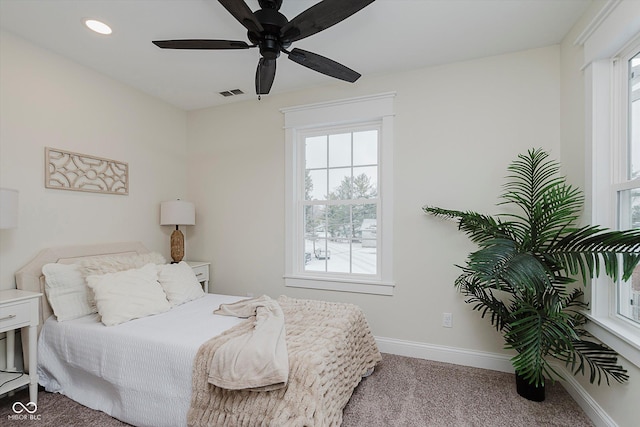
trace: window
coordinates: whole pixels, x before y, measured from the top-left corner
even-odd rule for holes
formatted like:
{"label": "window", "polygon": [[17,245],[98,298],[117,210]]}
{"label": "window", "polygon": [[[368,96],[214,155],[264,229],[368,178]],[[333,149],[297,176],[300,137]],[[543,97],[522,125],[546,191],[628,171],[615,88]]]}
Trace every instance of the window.
{"label": "window", "polygon": [[[612,9],[600,28],[594,28],[584,44],[585,60],[586,104],[588,112],[586,135],[590,144],[587,153],[588,177],[592,185],[587,192],[589,203],[590,223],[614,229],[636,228],[640,226],[640,92],[639,70],[640,66],[640,38],[629,31],[627,8],[630,2],[621,2]],[[614,349],[629,361],[640,367],[640,317],[638,312],[640,300],[640,266],[630,280],[614,283],[604,274],[592,281],[590,289],[590,320],[586,328],[599,339]],[[624,32],[614,35],[606,28],[627,28]],[[622,33],[629,34],[625,40]]]}
{"label": "window", "polygon": [[283,109],[285,115],[287,180],[286,199],[286,251],[285,282],[286,286],[391,295],[393,290],[392,273],[392,219],[393,93]]}
{"label": "window", "polygon": [[[619,118],[620,125],[618,159],[612,191],[616,195],[618,223],[620,229],[640,228],[640,44],[633,46],[629,52],[615,61],[615,67],[618,68],[620,87],[618,102],[621,107]],[[640,264],[635,270],[631,280],[621,281],[617,284],[617,313],[627,319],[640,325]]]}

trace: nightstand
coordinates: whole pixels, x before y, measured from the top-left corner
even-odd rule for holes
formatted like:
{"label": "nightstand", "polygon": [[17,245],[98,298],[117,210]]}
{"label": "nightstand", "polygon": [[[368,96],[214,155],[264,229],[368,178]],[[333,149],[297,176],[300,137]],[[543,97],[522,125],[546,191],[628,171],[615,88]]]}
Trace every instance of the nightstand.
{"label": "nightstand", "polygon": [[29,388],[30,401],[37,405],[37,388],[38,384],[37,367],[37,327],[39,323],[39,300],[42,294],[14,289],[0,291],[0,332],[6,332],[6,371],[16,371],[14,356],[15,348],[15,330],[28,327],[28,343],[29,347],[28,374],[21,375],[13,373],[0,372],[0,395],[4,394],[28,384]]}
{"label": "nightstand", "polygon": [[193,270],[195,274],[197,279],[202,285],[205,293],[209,293],[209,272],[210,264],[209,262],[195,261],[185,261]]}

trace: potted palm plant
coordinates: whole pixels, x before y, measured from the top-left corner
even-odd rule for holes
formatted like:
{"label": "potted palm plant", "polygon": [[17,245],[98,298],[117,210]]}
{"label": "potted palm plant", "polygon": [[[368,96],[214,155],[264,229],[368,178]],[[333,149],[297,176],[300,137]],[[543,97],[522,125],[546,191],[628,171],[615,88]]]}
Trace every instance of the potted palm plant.
{"label": "potted palm plant", "polygon": [[543,149],[531,149],[511,163],[500,204],[510,209],[504,214],[495,216],[424,206],[425,213],[457,221],[459,227],[479,248],[469,255],[455,284],[469,303],[503,335],[506,349],[515,350],[516,354],[511,360],[515,369],[518,393],[531,400],[543,401],[545,379],[553,380],[563,378],[549,359],[556,358],[575,374],[589,370],[591,382],[612,378],[619,382],[628,381],[626,370],[617,363],[617,352],[593,339],[584,328],[587,319],[583,310],[588,306],[583,300],[583,292],[576,279],[598,276],[602,264],[605,273],[615,281],[629,279],[640,260],[640,230],[613,231],[597,226],[576,226],[584,201],[582,191],[568,184],[559,173],[560,166]]}

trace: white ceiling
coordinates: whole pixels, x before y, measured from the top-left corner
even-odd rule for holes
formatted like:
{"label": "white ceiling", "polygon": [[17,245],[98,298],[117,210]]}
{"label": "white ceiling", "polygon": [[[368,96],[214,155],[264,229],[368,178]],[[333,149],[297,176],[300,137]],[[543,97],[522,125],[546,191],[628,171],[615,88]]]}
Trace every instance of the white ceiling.
{"label": "white ceiling", "polygon": [[[163,50],[152,44],[152,40],[191,38],[227,39],[247,41],[245,29],[215,0],[0,0],[0,27],[21,37],[186,110],[202,108],[255,97],[254,79],[259,53],[257,49],[225,51]],[[324,31],[294,43],[292,47],[308,50],[333,59],[367,76],[388,73],[550,45],[559,43],[589,5],[591,0],[378,0],[346,20]],[[351,84],[330,78],[294,63],[282,55],[278,60],[276,78],[270,94],[329,84]],[[280,12],[290,19],[317,2],[313,0],[284,0]],[[113,28],[112,36],[101,36],[86,29],[82,23],[87,17],[102,20]],[[246,94],[225,99],[218,92],[237,88]],[[259,9],[257,0],[245,0],[252,10]]]}

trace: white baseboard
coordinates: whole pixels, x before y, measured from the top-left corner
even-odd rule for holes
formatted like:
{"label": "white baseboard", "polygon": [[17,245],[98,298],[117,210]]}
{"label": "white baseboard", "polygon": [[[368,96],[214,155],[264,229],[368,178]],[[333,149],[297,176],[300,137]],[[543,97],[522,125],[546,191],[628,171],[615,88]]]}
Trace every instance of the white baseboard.
{"label": "white baseboard", "polygon": [[451,347],[431,344],[380,337],[375,337],[376,341],[381,352],[448,363],[513,373],[514,371],[508,356],[498,354]]}
{"label": "white baseboard", "polygon": [[566,370],[563,366],[557,365],[553,367],[558,370],[565,379],[561,383],[566,390],[580,406],[596,427],[618,427],[617,423],[611,418],[608,414],[593,398],[582,386],[575,378],[571,372]]}
{"label": "white baseboard", "polygon": [[[501,354],[478,351],[452,347],[381,337],[375,337],[380,352],[398,355],[461,365],[512,373],[514,372],[509,356]],[[561,366],[554,366],[567,380],[560,382],[563,386],[597,427],[618,427],[615,422],[570,373]]]}

